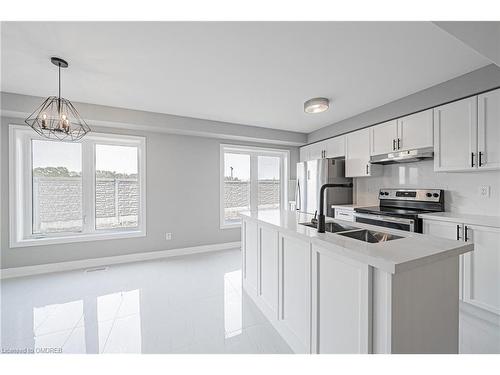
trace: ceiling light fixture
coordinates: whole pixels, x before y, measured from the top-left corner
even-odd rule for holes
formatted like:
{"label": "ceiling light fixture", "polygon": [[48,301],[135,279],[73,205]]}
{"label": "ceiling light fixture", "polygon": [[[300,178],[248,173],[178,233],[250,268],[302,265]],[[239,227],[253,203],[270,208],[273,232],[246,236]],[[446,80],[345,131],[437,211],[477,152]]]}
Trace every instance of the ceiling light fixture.
{"label": "ceiling light fixture", "polygon": [[24,121],[39,134],[47,138],[61,140],[76,141],[80,139],[91,130],[70,101],[61,97],[61,68],[68,68],[68,63],[64,60],[57,57],[51,57],[51,62],[58,67],[59,73],[58,78],[59,87],[58,96],[50,96]]}
{"label": "ceiling light fixture", "polygon": [[329,99],[320,97],[316,98],[313,98],[309,100],[307,100],[304,104],[304,112],[309,113],[320,113],[326,111],[329,107]]}

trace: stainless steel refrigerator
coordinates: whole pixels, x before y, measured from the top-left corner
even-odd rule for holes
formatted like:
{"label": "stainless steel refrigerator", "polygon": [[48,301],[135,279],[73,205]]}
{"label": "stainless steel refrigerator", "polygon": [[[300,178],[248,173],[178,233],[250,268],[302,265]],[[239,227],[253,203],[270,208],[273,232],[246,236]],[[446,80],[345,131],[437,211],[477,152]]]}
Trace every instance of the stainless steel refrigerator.
{"label": "stainless steel refrigerator", "polygon": [[[322,185],[328,183],[333,183],[346,184],[352,182],[352,178],[345,178],[345,159],[320,159],[311,161],[297,163],[297,177],[296,196],[295,198],[297,211],[313,214],[319,209],[319,192]],[[326,208],[326,216],[334,217],[332,206],[334,204],[351,204],[353,201],[353,188],[331,188],[326,190],[325,206]]]}

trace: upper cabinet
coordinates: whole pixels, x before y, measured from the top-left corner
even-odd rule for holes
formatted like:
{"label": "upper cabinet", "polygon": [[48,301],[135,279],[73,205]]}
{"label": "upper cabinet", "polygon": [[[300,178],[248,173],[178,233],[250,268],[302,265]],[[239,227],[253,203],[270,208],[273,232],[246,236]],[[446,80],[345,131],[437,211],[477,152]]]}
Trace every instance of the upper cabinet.
{"label": "upper cabinet", "polygon": [[434,109],[434,132],[435,146],[434,171],[463,171],[477,169],[477,97],[471,97],[445,105],[438,107]]}
{"label": "upper cabinet", "polygon": [[441,106],[434,109],[435,164],[434,171],[472,171],[494,169],[500,169],[500,88],[486,93]]}
{"label": "upper cabinet", "polygon": [[477,167],[480,169],[496,169],[500,168],[500,89],[485,93],[478,96],[478,142]]}
{"label": "upper cabinet", "polygon": [[404,151],[425,148],[433,146],[433,124],[432,109],[403,117],[399,119],[390,121],[371,127],[371,146],[370,151],[371,155],[378,155],[385,154],[397,151]]}
{"label": "upper cabinet", "polygon": [[344,135],[333,138],[331,138],[325,141],[326,145],[326,157],[328,158],[332,158],[345,157],[345,137]]}
{"label": "upper cabinet", "polygon": [[403,117],[397,120],[398,124],[398,135],[396,143],[397,149],[399,151],[404,151],[432,147],[434,143],[433,138],[433,109],[427,110]]}
{"label": "upper cabinet", "polygon": [[338,136],[340,137],[331,138],[324,141],[319,142],[304,146],[300,148],[300,161],[318,160],[319,159],[330,158],[345,157],[345,136]]}
{"label": "upper cabinet", "polygon": [[392,120],[387,122],[374,126],[370,128],[371,136],[371,140],[370,155],[377,155],[384,154],[396,151],[398,134],[397,129],[397,120]]}
{"label": "upper cabinet", "polygon": [[347,134],[345,137],[345,155],[346,159],[345,168],[346,177],[363,177],[376,175],[380,174],[381,169],[381,165],[374,165],[370,164],[370,128],[366,128]]}

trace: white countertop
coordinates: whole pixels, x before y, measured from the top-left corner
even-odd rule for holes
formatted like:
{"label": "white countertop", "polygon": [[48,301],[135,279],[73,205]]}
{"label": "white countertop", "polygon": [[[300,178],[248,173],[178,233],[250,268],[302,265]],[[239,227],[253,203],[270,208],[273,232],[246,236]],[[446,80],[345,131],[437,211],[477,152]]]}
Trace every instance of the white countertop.
{"label": "white countertop", "polygon": [[314,215],[293,211],[272,209],[273,210],[244,211],[240,215],[245,219],[257,221],[261,224],[270,226],[284,233],[308,239],[314,244],[365,263],[390,273],[400,272],[448,257],[465,253],[473,250],[473,244],[461,242],[415,233],[379,227],[362,223],[354,223],[328,218],[327,222],[331,221],[364,229],[370,229],[398,235],[405,238],[379,243],[369,243],[332,233],[318,233],[316,229],[298,224],[304,222],[310,222]]}
{"label": "white countertop", "polygon": [[338,205],[332,205],[331,208],[340,208],[349,209],[353,210],[354,208],[361,207],[366,207],[370,205],[363,204],[365,205],[355,204],[340,204]]}
{"label": "white countertop", "polygon": [[484,215],[464,214],[449,212],[439,212],[433,213],[420,214],[418,218],[453,222],[480,225],[500,228],[500,216],[488,216]]}

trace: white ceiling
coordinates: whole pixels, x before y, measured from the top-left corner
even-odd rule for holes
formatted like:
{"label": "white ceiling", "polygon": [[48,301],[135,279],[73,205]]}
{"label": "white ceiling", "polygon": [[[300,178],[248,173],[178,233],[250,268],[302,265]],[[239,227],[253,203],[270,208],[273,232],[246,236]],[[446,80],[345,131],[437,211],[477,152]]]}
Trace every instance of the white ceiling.
{"label": "white ceiling", "polygon": [[[184,22],[60,23],[52,22],[4,23],[2,24],[1,91],[46,97],[57,93],[57,70],[49,61],[50,56],[61,56],[69,61],[70,67],[63,72],[63,96],[73,101],[83,102],[309,133],[317,129],[489,64],[487,59],[430,22]],[[331,108],[323,114],[304,114],[303,101],[316,96],[329,97],[332,102]]]}

